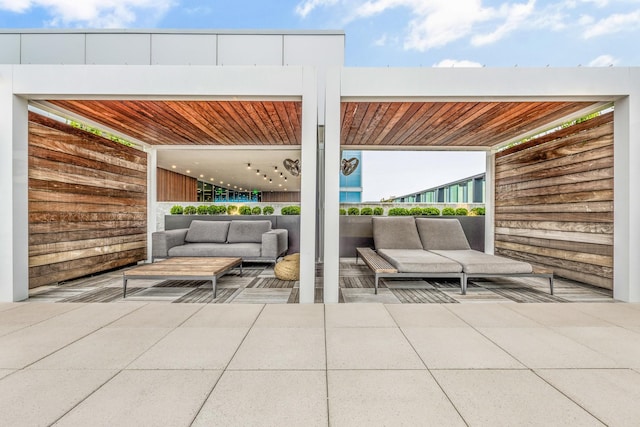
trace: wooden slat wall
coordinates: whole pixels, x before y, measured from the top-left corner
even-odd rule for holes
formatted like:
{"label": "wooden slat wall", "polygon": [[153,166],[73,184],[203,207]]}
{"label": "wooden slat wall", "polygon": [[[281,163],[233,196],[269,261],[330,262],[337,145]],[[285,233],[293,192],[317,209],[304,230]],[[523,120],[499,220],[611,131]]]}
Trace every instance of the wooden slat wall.
{"label": "wooden slat wall", "polygon": [[613,283],[613,113],[609,113],[502,152],[496,156],[496,230],[495,241],[496,253],[551,268],[557,275],[612,290]]}
{"label": "wooden slat wall", "polygon": [[296,191],[290,191],[288,192],[262,192],[262,196],[261,200],[264,204],[264,202],[285,202],[300,203],[300,192]]}
{"label": "wooden slat wall", "polygon": [[147,206],[147,161],[145,153],[77,129],[30,112],[29,122],[29,288],[55,283],[130,264],[146,258]]}
{"label": "wooden slat wall", "polygon": [[197,201],[197,179],[161,168],[157,168],[157,201]]}

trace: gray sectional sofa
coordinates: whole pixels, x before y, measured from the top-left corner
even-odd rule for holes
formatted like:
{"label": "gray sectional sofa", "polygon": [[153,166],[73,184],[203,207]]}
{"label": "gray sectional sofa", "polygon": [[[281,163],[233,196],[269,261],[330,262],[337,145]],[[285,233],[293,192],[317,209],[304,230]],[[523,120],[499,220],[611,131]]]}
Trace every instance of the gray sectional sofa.
{"label": "gray sectional sofa", "polygon": [[279,257],[285,255],[288,249],[288,231],[284,229],[272,229],[272,224],[270,220],[246,221],[239,220],[223,221],[207,221],[193,220],[188,228],[169,230],[152,233],[152,259],[176,257],[241,257],[244,261],[271,262],[275,263]]}
{"label": "gray sectional sofa", "polygon": [[536,270],[528,263],[488,254],[471,249],[458,219],[438,219],[403,217],[373,217],[373,234],[376,253],[393,267],[397,272],[376,272],[376,290],[379,277],[447,277],[461,279],[461,294],[466,294],[467,280],[471,277],[528,277],[535,276],[549,279],[551,295],[553,292],[553,273],[548,271]]}

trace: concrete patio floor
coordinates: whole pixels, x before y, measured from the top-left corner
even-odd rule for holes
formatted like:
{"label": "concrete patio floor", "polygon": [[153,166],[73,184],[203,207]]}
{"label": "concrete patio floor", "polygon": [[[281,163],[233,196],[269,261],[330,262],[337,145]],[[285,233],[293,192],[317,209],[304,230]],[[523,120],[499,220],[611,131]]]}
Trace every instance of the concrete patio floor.
{"label": "concrete patio floor", "polygon": [[7,426],[57,425],[62,426],[219,425],[223,426],[292,425],[308,426],[419,425],[637,425],[640,413],[640,304],[608,303],[538,304],[477,303],[473,304],[265,304],[171,304],[156,302],[125,301],[109,304],[57,303],[0,303],[0,421]]}

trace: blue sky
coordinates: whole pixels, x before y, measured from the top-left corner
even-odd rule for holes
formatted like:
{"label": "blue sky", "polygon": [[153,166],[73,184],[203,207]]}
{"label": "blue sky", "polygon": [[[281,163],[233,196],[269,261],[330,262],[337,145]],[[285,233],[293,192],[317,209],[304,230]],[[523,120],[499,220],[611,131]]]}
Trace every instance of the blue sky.
{"label": "blue sky", "polygon": [[[156,28],[205,29],[317,29],[345,30],[346,35],[345,66],[497,67],[633,66],[640,66],[640,0],[519,0],[513,1],[473,0],[108,0],[0,0],[0,28]],[[401,195],[481,172],[484,168],[484,155],[479,153],[411,153],[392,162],[390,153],[365,153],[363,164],[364,200],[375,200],[392,195]],[[390,175],[382,176],[380,170],[387,170]],[[423,178],[416,181],[418,172]]]}

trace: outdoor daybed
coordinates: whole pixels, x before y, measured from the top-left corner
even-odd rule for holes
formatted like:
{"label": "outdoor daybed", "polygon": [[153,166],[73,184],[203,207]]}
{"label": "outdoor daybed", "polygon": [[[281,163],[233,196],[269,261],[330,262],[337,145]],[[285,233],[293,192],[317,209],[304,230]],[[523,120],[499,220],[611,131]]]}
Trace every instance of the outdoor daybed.
{"label": "outdoor daybed", "polygon": [[373,235],[376,251],[366,248],[357,248],[357,254],[375,273],[375,292],[377,293],[379,277],[396,277],[455,278],[460,280],[462,295],[466,294],[467,280],[471,277],[546,277],[550,284],[550,293],[553,294],[553,275],[550,271],[536,270],[528,263],[488,254],[471,249],[458,219],[437,219],[406,217],[375,217],[373,221]]}
{"label": "outdoor daybed", "polygon": [[193,220],[188,228],[153,232],[152,237],[152,259],[178,257],[241,257],[244,261],[271,262],[275,263],[280,256],[285,255],[288,249],[288,231],[284,229],[272,229],[272,224],[270,220],[246,221],[239,220],[223,221],[209,221]]}

